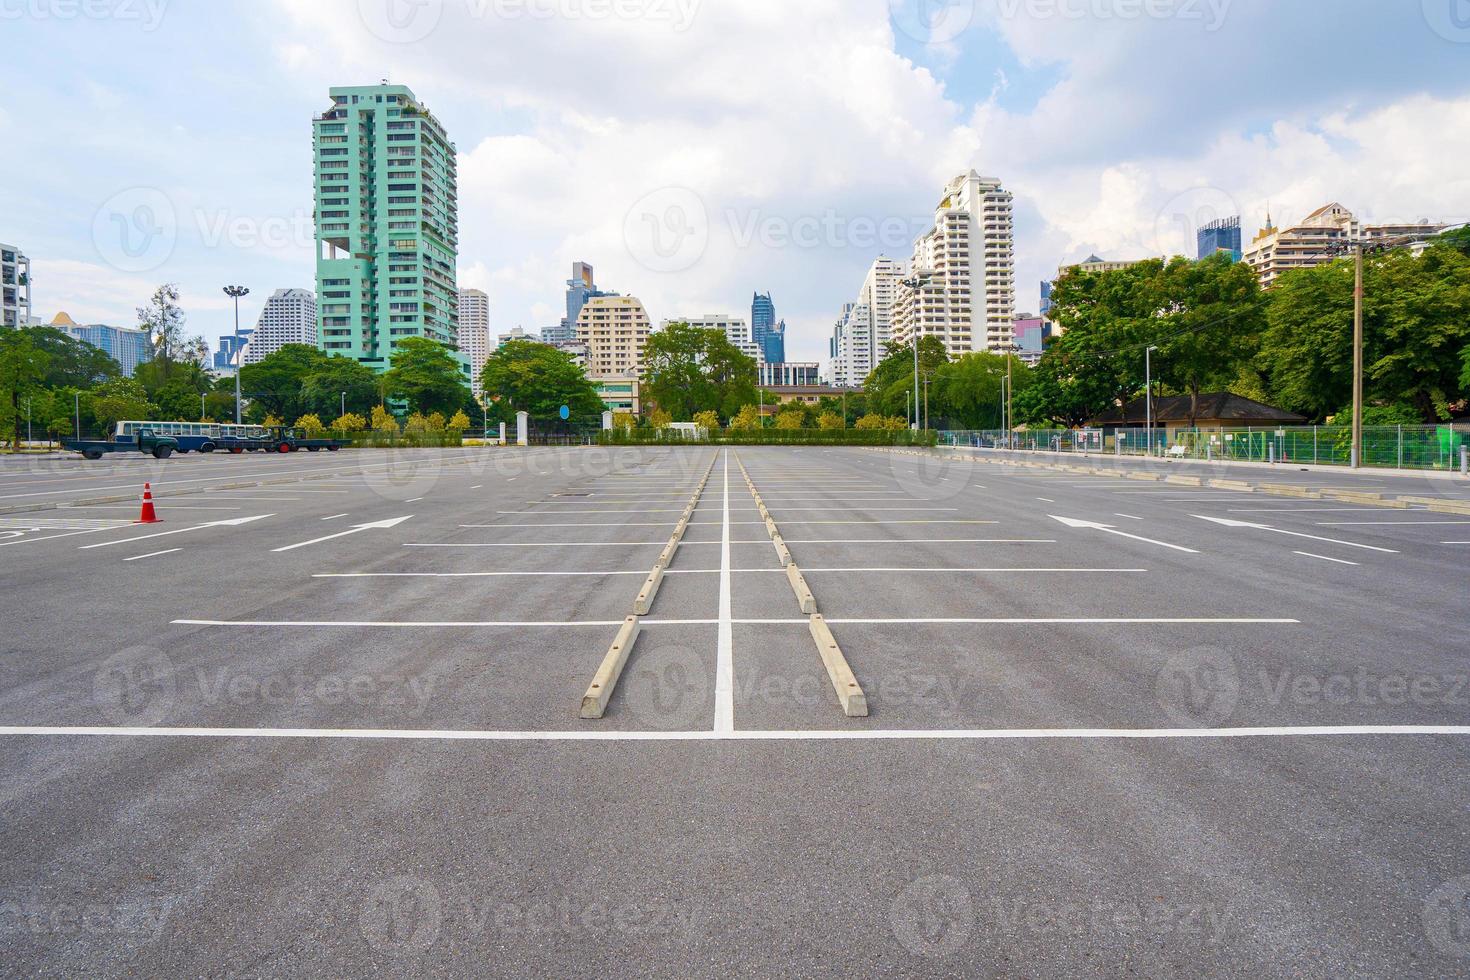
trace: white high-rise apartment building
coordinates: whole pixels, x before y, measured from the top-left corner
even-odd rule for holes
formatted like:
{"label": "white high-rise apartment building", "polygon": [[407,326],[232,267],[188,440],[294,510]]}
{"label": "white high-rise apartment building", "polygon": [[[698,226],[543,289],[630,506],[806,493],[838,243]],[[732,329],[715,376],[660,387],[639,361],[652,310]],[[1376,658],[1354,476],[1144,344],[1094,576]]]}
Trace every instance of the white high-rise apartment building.
{"label": "white high-rise apartment building", "polygon": [[846,303],[836,323],[829,349],[831,363],[829,378],[832,385],[842,387],[857,387],[862,385],[873,366],[872,338],[874,333],[871,309],[864,303]]}
{"label": "white high-rise apartment building", "polygon": [[318,339],[317,303],[315,294],[306,288],[276,289],[268,299],[260,315],[255,329],[243,351],[243,361],[247,364],[257,363],[286,344],[304,344],[316,346]]}
{"label": "white high-rise apartment building", "polygon": [[717,329],[723,332],[732,345],[756,360],[758,366],[764,363],[764,352],[754,339],[746,318],[721,314],[700,314],[702,315],[669,318],[661,322],[661,329],[674,322],[684,322],[693,327],[704,329]]}
{"label": "white high-rise apartment building", "polygon": [[1011,192],[1003,189],[998,178],[983,177],[972,170],[950,180],[936,209],[934,226],[915,241],[910,268],[915,277],[929,276],[928,284],[915,291],[899,283],[895,291],[892,316],[892,339],[905,344],[913,335],[938,337],[952,355],[1006,347],[1011,344],[1015,278]]}
{"label": "white high-rise apartment building", "polygon": [[1243,251],[1242,259],[1254,268],[1263,289],[1271,287],[1283,272],[1301,268],[1309,268],[1332,261],[1335,257],[1327,249],[1339,240],[1360,238],[1394,240],[1416,239],[1436,234],[1445,228],[1444,224],[1425,221],[1399,224],[1364,225],[1341,204],[1334,202],[1317,209],[1294,227],[1276,228],[1267,214],[1266,225]]}
{"label": "white high-rise apartment building", "polygon": [[30,261],[16,246],[0,244],[0,327],[14,328],[30,325],[32,315],[30,269]]}
{"label": "white high-rise apartment building", "polygon": [[892,337],[892,313],[899,282],[905,274],[905,262],[880,256],[870,266],[855,303],[845,304],[835,327],[829,350],[832,364],[829,373],[833,385],[861,387],[870,372],[883,357],[885,347]]}
{"label": "white high-rise apartment building", "polygon": [[576,339],[586,350],[585,372],[589,379],[635,379],[641,377],[644,365],[644,353],[650,330],[650,320],[640,300],[630,296],[594,296],[587,299],[578,315],[576,323]]}
{"label": "white high-rise apartment building", "polygon": [[490,353],[489,318],[488,295],[481,289],[459,289],[458,294],[458,339],[460,351],[470,360],[471,388],[477,400],[480,394],[480,378],[483,367]]}

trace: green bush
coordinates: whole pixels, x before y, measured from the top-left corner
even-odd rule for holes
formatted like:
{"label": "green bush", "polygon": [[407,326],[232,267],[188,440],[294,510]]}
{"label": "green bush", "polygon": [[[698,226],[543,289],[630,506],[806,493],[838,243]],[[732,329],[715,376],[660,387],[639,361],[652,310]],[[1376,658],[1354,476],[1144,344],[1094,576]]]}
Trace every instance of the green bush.
{"label": "green bush", "polygon": [[695,445],[842,445],[865,446],[932,446],[936,444],[937,433],[933,431],[879,429],[859,430],[823,429],[740,429],[732,427],[723,431],[712,431],[700,438],[682,438],[655,430],[613,430],[600,433],[599,444],[606,445],[690,444]]}

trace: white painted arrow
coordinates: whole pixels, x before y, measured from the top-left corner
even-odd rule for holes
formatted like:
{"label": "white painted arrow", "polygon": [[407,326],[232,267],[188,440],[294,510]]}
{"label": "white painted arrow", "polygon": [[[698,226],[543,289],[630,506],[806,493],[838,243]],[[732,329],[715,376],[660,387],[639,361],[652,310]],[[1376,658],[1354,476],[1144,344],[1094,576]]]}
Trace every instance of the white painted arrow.
{"label": "white painted arrow", "polygon": [[1264,524],[1200,515],[1192,515],[1198,518],[1228,527],[1245,528],[1269,531],[1276,533],[1363,549],[1392,554],[1400,553],[1394,550],[1331,538],[1313,535],[1277,528]]}
{"label": "white painted arrow", "polygon": [[87,550],[119,544],[129,543],[159,537],[214,527],[233,526],[239,526],[273,516],[273,513],[248,517],[227,519],[209,522],[193,526],[131,537],[118,539],[80,547],[79,550]]}
{"label": "white painted arrow", "polygon": [[406,516],[356,525],[348,530],[271,550],[275,552],[283,552],[334,539],[371,529],[382,529],[391,528],[411,518],[413,515]]}
{"label": "white painted arrow", "polygon": [[1053,515],[1048,516],[1071,528],[1079,528],[1100,530],[1115,535],[1168,548],[1186,553],[1199,554],[1197,550],[1148,538],[1118,530],[1113,526],[1097,522],[1080,520]]}

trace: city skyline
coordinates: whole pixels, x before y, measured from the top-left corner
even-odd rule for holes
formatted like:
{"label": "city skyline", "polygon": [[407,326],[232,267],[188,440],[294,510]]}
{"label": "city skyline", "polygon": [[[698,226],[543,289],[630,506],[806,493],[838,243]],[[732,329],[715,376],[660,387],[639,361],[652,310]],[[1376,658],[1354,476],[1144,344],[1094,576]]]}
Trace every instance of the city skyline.
{"label": "city skyline", "polygon": [[[131,326],[134,309],[161,280],[179,282],[192,329],[213,340],[233,327],[224,282],[250,284],[241,322],[253,322],[271,291],[312,281],[310,146],[301,129],[331,86],[389,81],[411,86],[455,139],[462,184],[459,288],[484,288],[491,297],[492,332],[556,323],[567,265],[585,258],[618,290],[641,297],[656,322],[679,310],[738,311],[753,289],[779,297],[790,360],[825,360],[833,320],[876,255],[908,256],[946,180],[970,169],[997,176],[1015,194],[1017,313],[1036,305],[1028,285],[1093,252],[1110,259],[1193,251],[1196,227],[1238,213],[1249,235],[1266,214],[1301,215],[1339,199],[1370,223],[1470,217],[1470,181],[1455,166],[1470,130],[1470,87],[1454,72],[1465,51],[1451,22],[1355,2],[1331,21],[1257,4],[1195,9],[1200,16],[1105,18],[957,6],[964,24],[940,17],[919,38],[907,4],[851,3],[833,11],[781,8],[789,32],[810,42],[809,19],[832,27],[813,55],[834,67],[824,86],[792,85],[794,39],[766,36],[773,7],[696,4],[684,28],[651,17],[618,25],[647,66],[600,93],[578,70],[556,79],[531,63],[551,45],[590,46],[603,23],[580,19],[483,21],[451,2],[423,38],[391,37],[355,3],[277,3],[244,10],[165,8],[159,20],[26,18],[7,22],[18,39],[16,97],[0,115],[0,133],[38,147],[87,144],[117,159],[103,179],[80,180],[81,162],[58,158],[43,168],[7,171],[3,236],[33,260],[35,317],[66,310],[82,320]],[[712,65],[754,56],[763,70],[751,103],[667,94],[653,69],[709,56]],[[1415,60],[1412,79],[1369,57],[1351,78],[1322,79],[1285,56],[1318,44],[1352,58],[1390,42]],[[182,91],[147,66],[149,52],[167,49],[205,80],[265,57],[274,67],[242,89]],[[1141,101],[1134,86],[1140,73],[1181,70],[1203,51],[1233,67],[1224,85],[1190,93],[1152,85]],[[52,50],[61,36],[75,53],[76,76],[55,85],[29,51]],[[713,147],[756,131],[780,136],[777,152],[711,158]],[[705,220],[665,226],[662,257],[639,236],[676,215]],[[1127,88],[1128,106],[1092,119],[1087,109]],[[1066,149],[1043,148],[1039,133],[1067,128]],[[1405,127],[1419,134],[1413,144],[1379,137]],[[899,141],[875,109],[904,120]],[[203,41],[220,35],[235,42],[219,52]]]}

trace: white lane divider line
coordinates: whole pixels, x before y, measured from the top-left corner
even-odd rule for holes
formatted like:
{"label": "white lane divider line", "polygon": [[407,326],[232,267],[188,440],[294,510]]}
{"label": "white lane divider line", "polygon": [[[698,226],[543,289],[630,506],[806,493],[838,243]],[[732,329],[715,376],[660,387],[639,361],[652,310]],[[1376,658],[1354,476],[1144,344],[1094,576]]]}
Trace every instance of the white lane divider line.
{"label": "white lane divider line", "polygon": [[405,503],[416,502],[426,499],[423,496],[418,498],[411,498],[405,501]]}
{"label": "white lane divider line", "polygon": [[715,712],[713,729],[717,732],[729,732],[733,730],[733,647],[729,461],[729,449],[724,450],[722,515],[723,523],[722,529],[717,641],[717,663],[715,689]]}
{"label": "white lane divider line", "polygon": [[1318,536],[1277,528],[1264,524],[1198,515],[1192,515],[1197,518],[1228,527],[1262,530],[1292,536],[1383,553],[1398,554],[1395,550],[1332,538]]}
{"label": "white lane divider line", "polygon": [[347,513],[341,513],[320,518],[320,520],[326,521],[327,520],[332,520],[347,516]]}
{"label": "white lane divider line", "polygon": [[133,556],[123,559],[123,561],[134,561],[174,553],[182,550],[182,548],[173,548],[141,555]]}
{"label": "white lane divider line", "polygon": [[1359,725],[1152,729],[1132,728],[1014,729],[892,729],[672,731],[618,731],[603,729],[554,731],[384,729],[237,728],[110,726],[0,726],[0,737],[108,737],[359,739],[364,740],[605,742],[626,741],[849,741],[1006,740],[1211,739],[1289,737],[1470,736],[1470,725]]}
{"label": "white lane divider line", "polygon": [[1359,565],[1359,563],[1302,551],[1294,551],[1293,553],[1297,555],[1318,559],[1330,562],[1353,566]]}
{"label": "white lane divider line", "polygon": [[1139,521],[1143,520],[1143,518],[1132,515],[1121,513],[1117,513],[1113,516],[1121,517],[1127,519],[1135,520]]}
{"label": "white lane divider line", "polygon": [[1055,503],[1055,500],[1050,498],[1040,497],[1035,498],[1039,501],[1050,503]]}

